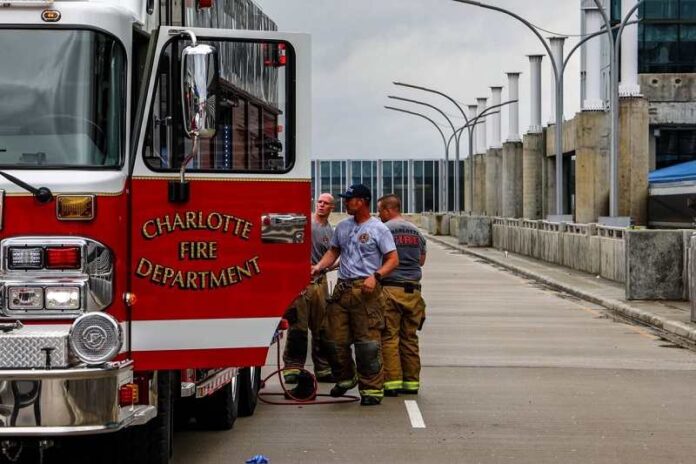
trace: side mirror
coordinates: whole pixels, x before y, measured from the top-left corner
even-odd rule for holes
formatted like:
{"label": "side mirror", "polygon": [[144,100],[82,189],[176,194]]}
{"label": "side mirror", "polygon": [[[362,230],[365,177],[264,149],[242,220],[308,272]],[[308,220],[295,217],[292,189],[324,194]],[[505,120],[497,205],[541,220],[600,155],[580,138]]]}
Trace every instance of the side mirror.
{"label": "side mirror", "polygon": [[216,135],[216,89],[218,78],[218,60],[216,48],[209,45],[199,44],[194,46],[188,46],[182,51],[181,68],[182,102],[182,111],[186,135],[190,138],[210,139]]}

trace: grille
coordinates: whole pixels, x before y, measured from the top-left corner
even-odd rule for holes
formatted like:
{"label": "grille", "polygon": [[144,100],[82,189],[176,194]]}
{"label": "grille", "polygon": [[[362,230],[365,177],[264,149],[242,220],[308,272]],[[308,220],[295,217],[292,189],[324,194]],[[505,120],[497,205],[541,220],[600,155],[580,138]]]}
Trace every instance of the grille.
{"label": "grille", "polygon": [[50,368],[63,368],[69,366],[68,332],[70,325],[64,328],[58,327],[49,329],[41,328],[26,327],[6,333],[0,333],[0,369],[21,368],[45,368],[47,359],[46,350],[51,348],[50,361]]}

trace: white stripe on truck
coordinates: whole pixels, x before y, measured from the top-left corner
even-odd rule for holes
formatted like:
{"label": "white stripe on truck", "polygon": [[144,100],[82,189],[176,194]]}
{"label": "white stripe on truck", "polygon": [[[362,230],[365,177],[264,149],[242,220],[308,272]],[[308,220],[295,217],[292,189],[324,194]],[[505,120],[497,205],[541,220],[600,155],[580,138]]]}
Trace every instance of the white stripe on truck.
{"label": "white stripe on truck", "polygon": [[200,349],[218,349],[268,347],[281,318],[273,317],[267,318],[209,319],[131,321],[131,351],[195,350]]}

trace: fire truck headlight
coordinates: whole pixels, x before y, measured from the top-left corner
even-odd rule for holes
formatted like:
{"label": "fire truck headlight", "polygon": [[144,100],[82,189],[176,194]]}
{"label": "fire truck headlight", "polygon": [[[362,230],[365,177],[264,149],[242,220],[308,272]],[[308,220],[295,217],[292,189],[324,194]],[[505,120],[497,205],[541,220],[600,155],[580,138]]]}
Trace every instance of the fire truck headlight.
{"label": "fire truck headlight", "polygon": [[39,310],[44,308],[44,290],[40,287],[9,287],[8,292],[8,305],[10,310]]}
{"label": "fire truck headlight", "polygon": [[72,287],[47,287],[45,291],[45,308],[51,310],[75,310],[80,308],[80,288],[71,286]]}
{"label": "fire truck headlight", "polygon": [[93,312],[82,315],[74,321],[69,334],[69,341],[71,352],[81,361],[89,365],[98,365],[112,360],[120,351],[123,339],[120,324],[111,316],[105,313]]}

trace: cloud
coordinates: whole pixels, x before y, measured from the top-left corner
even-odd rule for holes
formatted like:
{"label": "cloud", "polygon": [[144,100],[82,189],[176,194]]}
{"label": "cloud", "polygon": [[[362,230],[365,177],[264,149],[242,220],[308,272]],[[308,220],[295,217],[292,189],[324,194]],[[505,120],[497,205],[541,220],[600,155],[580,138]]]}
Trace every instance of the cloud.
{"label": "cloud", "polygon": [[[475,97],[490,96],[490,85],[506,85],[505,71],[522,71],[520,106],[522,132],[528,125],[529,103],[528,61],[525,55],[545,51],[542,46],[529,30],[513,19],[498,13],[446,0],[392,0],[339,2],[335,0],[258,0],[263,9],[277,22],[281,30],[308,32],[312,34],[313,60],[313,154],[318,157],[442,157],[444,151],[441,138],[436,129],[425,120],[388,111],[382,107],[389,102],[387,95],[394,94],[426,100],[441,107],[455,117],[458,109],[441,98],[394,87],[392,81],[399,80],[440,89],[465,104],[475,102]],[[573,33],[579,31],[579,1],[538,0],[534,1],[506,0],[487,0],[492,4],[511,9],[547,29]],[[566,81],[566,115],[570,118],[579,106],[579,72],[576,58],[569,68]],[[544,86],[543,123],[549,120],[550,71],[547,57],[544,67]],[[404,108],[424,110],[446,128],[447,122],[432,111],[403,103]],[[507,133],[507,114],[503,112],[503,135]]]}

